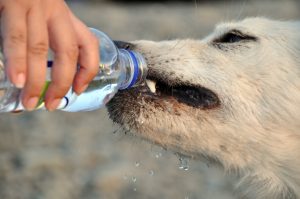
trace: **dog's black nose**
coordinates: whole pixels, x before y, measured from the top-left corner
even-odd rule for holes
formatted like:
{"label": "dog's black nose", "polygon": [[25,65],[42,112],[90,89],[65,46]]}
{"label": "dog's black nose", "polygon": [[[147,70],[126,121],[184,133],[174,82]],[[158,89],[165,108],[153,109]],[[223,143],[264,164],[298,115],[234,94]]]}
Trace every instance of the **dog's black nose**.
{"label": "dog's black nose", "polygon": [[134,44],[132,44],[128,42],[120,41],[115,41],[114,39],[114,42],[117,47],[121,49],[132,50],[134,48]]}

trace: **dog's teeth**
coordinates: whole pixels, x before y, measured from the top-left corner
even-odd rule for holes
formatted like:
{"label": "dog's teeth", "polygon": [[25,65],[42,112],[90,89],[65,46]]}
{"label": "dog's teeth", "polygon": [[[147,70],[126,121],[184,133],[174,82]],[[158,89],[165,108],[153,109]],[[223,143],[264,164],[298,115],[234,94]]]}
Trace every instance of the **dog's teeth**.
{"label": "dog's teeth", "polygon": [[156,91],[156,82],[155,82],[151,80],[146,80],[146,83],[152,93],[155,93]]}

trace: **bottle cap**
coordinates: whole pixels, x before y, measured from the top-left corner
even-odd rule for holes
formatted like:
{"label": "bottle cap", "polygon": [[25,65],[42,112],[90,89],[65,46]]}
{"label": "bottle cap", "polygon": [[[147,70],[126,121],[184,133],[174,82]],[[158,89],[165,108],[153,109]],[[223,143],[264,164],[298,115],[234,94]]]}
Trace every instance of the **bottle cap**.
{"label": "bottle cap", "polygon": [[147,65],[145,60],[143,56],[139,53],[134,51],[121,49],[119,50],[123,52],[121,53],[127,54],[130,59],[130,63],[131,71],[132,71],[130,79],[127,84],[120,88],[122,90],[127,89],[140,85],[145,80],[147,73]]}

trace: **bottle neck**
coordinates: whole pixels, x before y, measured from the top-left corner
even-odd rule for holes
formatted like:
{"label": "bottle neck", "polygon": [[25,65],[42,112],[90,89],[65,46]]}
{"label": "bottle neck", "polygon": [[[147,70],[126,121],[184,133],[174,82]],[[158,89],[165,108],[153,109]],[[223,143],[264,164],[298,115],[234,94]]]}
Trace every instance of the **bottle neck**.
{"label": "bottle neck", "polygon": [[100,47],[99,45],[100,55],[100,62],[101,67],[104,71],[103,75],[107,69],[108,73],[106,74],[111,74],[115,71],[121,70],[119,77],[118,83],[119,83],[118,89],[121,90],[127,89],[137,85],[141,84],[147,75],[147,71],[146,62],[142,55],[136,52],[128,50],[122,49],[118,49],[115,45],[113,41],[104,33],[96,29],[90,28],[91,32],[99,39]]}
{"label": "bottle neck", "polygon": [[119,88],[119,90],[129,89],[130,88],[135,87],[142,84],[144,81],[146,77],[147,73],[147,67],[146,62],[142,55],[139,53],[133,51],[121,49],[119,49],[119,63],[118,61],[119,67],[123,68],[123,73],[121,82],[122,82]]}

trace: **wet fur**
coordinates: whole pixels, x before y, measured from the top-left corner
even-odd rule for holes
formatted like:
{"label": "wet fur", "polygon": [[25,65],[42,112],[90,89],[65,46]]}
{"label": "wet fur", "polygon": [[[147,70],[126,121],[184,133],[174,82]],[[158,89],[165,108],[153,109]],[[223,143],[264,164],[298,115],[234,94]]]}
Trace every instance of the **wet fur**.
{"label": "wet fur", "polygon": [[[220,165],[228,172],[237,174],[240,180],[238,186],[241,198],[266,199],[293,199],[300,198],[300,30],[300,23],[275,21],[263,18],[250,18],[237,22],[225,23],[218,26],[212,34],[203,40],[182,40],[155,42],[149,41],[135,41],[133,49],[142,53],[146,57],[149,67],[149,76],[166,81],[170,86],[180,84],[195,85],[207,88],[216,93],[220,101],[220,105],[210,109],[196,108],[180,102],[171,97],[162,98],[158,97],[153,97],[145,87],[141,87],[121,92],[107,105],[111,118],[125,129],[142,138],[159,145],[169,150],[194,158],[205,158]],[[222,36],[233,29],[258,39],[250,42],[243,41],[232,44],[223,44],[217,42]]]}

